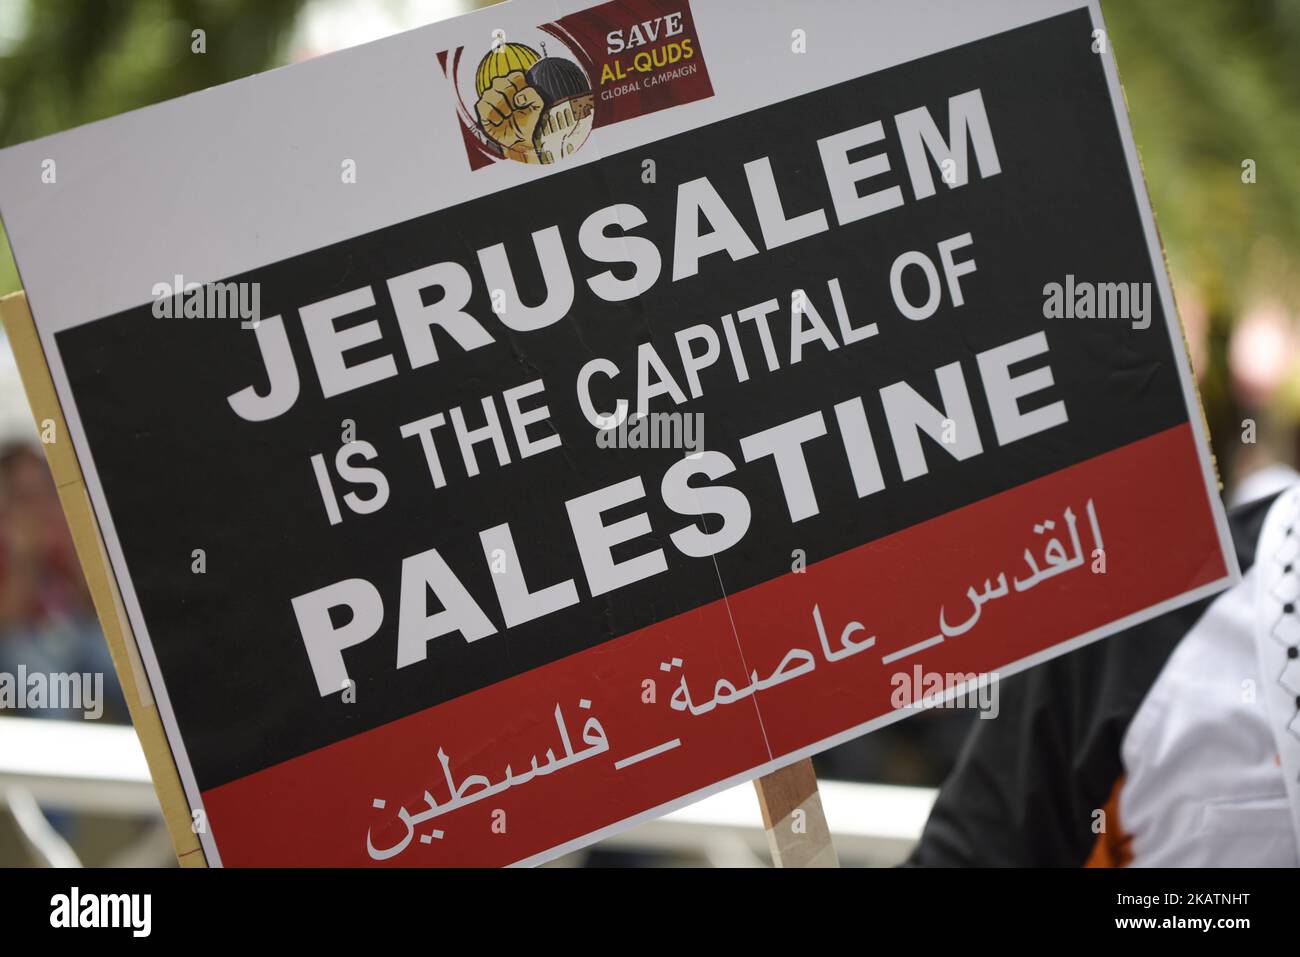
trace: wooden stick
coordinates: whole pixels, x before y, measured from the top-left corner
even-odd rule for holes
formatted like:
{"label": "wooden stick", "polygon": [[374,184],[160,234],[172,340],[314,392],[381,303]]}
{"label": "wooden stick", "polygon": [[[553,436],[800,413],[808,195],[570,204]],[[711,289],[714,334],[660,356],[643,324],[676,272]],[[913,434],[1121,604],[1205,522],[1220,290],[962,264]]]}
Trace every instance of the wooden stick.
{"label": "wooden stick", "polygon": [[108,558],[38,336],[23,292],[0,298],[0,313],[39,432],[48,433],[53,441],[42,439],[47,459],[115,669],[120,680],[134,728],[140,740],[178,860],[182,866],[205,866],[206,862],[173,759]]}
{"label": "wooden stick", "polygon": [[810,759],[804,759],[754,781],[774,865],[778,867],[839,867],[838,859],[823,811],[815,773]]}

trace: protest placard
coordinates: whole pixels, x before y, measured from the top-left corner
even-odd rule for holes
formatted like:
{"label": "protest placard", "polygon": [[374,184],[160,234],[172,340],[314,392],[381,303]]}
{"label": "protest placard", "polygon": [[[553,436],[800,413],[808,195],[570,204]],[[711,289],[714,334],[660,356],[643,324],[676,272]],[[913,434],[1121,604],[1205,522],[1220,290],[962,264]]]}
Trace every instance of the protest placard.
{"label": "protest placard", "polygon": [[504,864],[541,861],[720,788],[776,768],[1219,589],[1237,576],[1153,219],[1096,3],[892,3],[617,2],[593,5],[515,2],[0,152],[0,201],[43,350],[22,358],[48,368],[204,853],[211,864]]}

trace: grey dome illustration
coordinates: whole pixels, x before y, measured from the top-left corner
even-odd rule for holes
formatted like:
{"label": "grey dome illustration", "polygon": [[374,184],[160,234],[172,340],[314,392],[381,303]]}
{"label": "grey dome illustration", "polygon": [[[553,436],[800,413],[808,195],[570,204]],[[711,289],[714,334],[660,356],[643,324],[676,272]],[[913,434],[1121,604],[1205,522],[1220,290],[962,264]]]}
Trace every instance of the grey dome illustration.
{"label": "grey dome illustration", "polygon": [[592,92],[586,77],[579,67],[568,59],[547,57],[543,46],[543,57],[527,71],[526,77],[527,83],[539,92],[547,109],[556,103],[578,96],[588,95]]}

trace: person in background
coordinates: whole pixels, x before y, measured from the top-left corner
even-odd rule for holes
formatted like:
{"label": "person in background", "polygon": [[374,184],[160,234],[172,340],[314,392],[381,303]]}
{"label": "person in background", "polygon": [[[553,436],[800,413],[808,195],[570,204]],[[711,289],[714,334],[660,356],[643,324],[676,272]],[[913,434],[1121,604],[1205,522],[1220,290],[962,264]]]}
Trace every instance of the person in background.
{"label": "person in background", "polygon": [[1001,710],[997,720],[975,722],[956,767],[944,785],[908,866],[1298,866],[1300,854],[1300,484],[1230,511],[1229,524],[1243,577],[1236,586],[1001,681]]}
{"label": "person in background", "polygon": [[[19,439],[0,446],[0,671],[15,676],[21,664],[28,674],[90,673],[103,675],[103,718],[121,723],[127,720],[125,702],[91,600],[44,456],[34,442]],[[22,712],[23,716],[79,718],[83,715],[75,709],[47,708]]]}

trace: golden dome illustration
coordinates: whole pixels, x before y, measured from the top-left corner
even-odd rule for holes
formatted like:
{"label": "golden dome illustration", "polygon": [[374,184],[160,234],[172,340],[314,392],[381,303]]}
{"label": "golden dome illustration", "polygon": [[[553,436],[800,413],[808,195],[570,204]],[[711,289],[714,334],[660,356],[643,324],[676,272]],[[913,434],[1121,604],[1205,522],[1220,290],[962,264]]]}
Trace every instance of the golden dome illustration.
{"label": "golden dome illustration", "polygon": [[516,71],[525,73],[542,58],[540,54],[527,45],[519,43],[502,43],[487,53],[480,62],[477,69],[475,81],[477,95],[482,96],[495,80]]}

